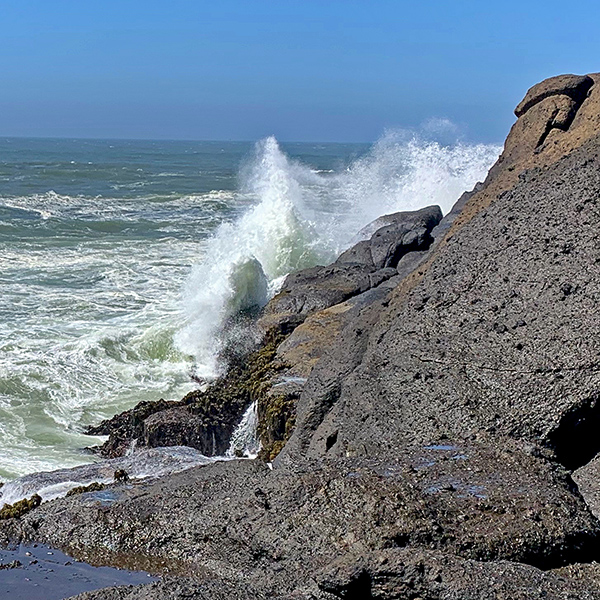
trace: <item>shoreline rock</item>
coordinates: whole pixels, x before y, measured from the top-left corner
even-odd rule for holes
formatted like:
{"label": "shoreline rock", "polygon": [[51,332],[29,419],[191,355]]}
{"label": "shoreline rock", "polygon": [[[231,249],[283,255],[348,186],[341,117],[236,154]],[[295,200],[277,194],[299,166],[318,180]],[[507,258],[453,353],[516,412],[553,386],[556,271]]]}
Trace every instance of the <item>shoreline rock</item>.
{"label": "shoreline rock", "polygon": [[227,436],[251,402],[257,402],[263,460],[215,463],[158,479],[120,487],[107,505],[76,495],[44,504],[19,518],[0,522],[0,540],[38,539],[66,548],[81,558],[107,563],[170,565],[175,560],[179,574],[188,576],[138,588],[100,591],[80,598],[219,597],[219,586],[231,596],[327,600],[358,597],[443,599],[458,598],[596,598],[600,592],[600,523],[596,517],[600,486],[596,481],[600,417],[600,321],[595,314],[600,294],[598,235],[600,208],[600,75],[555,77],[532,87],[519,107],[503,153],[483,184],[462,196],[444,219],[436,208],[383,217],[334,263],[290,275],[257,322],[266,340],[205,392],[193,392],[181,402],[140,406],[101,425],[112,437],[108,447],[122,451],[133,438],[141,445],[176,441],[196,444],[208,452],[224,452]]}

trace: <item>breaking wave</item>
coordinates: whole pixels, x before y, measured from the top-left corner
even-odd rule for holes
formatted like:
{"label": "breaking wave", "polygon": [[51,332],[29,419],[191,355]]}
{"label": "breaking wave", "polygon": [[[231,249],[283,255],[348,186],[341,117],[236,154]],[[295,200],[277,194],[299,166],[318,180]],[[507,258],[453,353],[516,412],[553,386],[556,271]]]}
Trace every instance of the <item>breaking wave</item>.
{"label": "breaking wave", "polygon": [[175,336],[176,345],[182,352],[194,357],[196,375],[203,379],[213,378],[223,370],[218,356],[223,344],[222,332],[225,323],[238,311],[263,306],[277,290],[286,274],[291,271],[329,262],[349,244],[356,232],[371,221],[383,214],[438,204],[446,214],[461,194],[483,179],[502,149],[494,145],[471,145],[458,142],[444,145],[423,135],[389,131],[366,154],[337,172],[317,171],[287,157],[273,136],[257,143],[253,159],[242,172],[242,191],[253,199],[253,206],[235,222],[221,225],[209,242],[202,260],[192,270],[183,291],[183,308],[186,324]]}

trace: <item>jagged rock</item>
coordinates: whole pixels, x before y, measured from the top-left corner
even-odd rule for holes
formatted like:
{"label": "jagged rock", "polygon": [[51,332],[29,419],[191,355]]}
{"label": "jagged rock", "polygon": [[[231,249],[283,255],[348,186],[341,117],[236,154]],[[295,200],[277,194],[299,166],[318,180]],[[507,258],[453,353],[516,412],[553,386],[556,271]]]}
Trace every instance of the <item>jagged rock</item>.
{"label": "jagged rock", "polygon": [[[313,370],[297,406],[296,429],[283,453],[282,459],[326,454],[326,441],[335,428],[338,440],[333,451],[342,456],[363,444],[373,453],[387,454],[396,444],[408,441],[424,441],[440,435],[463,436],[480,431],[496,432],[540,443],[555,450],[559,460],[572,469],[586,463],[600,448],[598,439],[600,370],[594,357],[600,355],[600,326],[595,309],[600,293],[598,270],[598,199],[600,195],[600,140],[596,137],[548,167],[523,173],[518,184],[462,223],[456,219],[445,241],[441,242],[420,268],[398,286],[376,318],[362,357],[351,365],[339,355],[354,343],[353,329],[366,330],[358,324],[337,340],[341,350],[322,358]],[[467,200],[466,211],[488,190],[484,188]],[[586,100],[579,111],[587,111],[594,95]],[[524,119],[552,97],[530,108]]]}
{"label": "jagged rock", "polygon": [[133,408],[118,414],[113,417],[102,422],[96,426],[87,427],[86,434],[95,436],[108,435],[109,439],[98,450],[104,457],[111,458],[122,456],[130,449],[132,443],[142,436],[145,419],[157,412],[163,411],[181,404],[177,402],[169,402],[162,399],[155,402],[142,401]]}
{"label": "jagged rock", "polygon": [[223,440],[218,428],[213,426],[211,422],[190,412],[187,407],[177,407],[156,413],[147,418],[143,424],[143,432],[140,440],[142,447],[189,446],[199,450],[208,456],[216,455],[218,450],[228,446],[228,439]]}
{"label": "jagged rock", "polygon": [[320,266],[307,269],[292,274],[287,277],[281,290],[265,307],[265,318],[261,321],[271,324],[272,317],[285,318],[289,315],[301,315],[303,319],[310,314],[325,309],[342,302],[373,287],[371,275],[375,270],[372,266],[356,263],[349,264],[335,264],[324,267]]}
{"label": "jagged rock", "polygon": [[332,265],[313,267],[288,275],[280,291],[265,307],[264,314],[259,323],[263,330],[281,329],[284,324],[293,323],[291,329],[301,323],[308,315],[341,303],[378,285],[397,274],[396,268],[403,257],[417,251],[426,250],[432,243],[431,231],[440,222],[442,215],[439,207],[433,206],[418,211],[394,213],[375,221],[363,231],[368,231],[381,223],[386,223],[375,230],[369,241],[360,242],[345,252]]}

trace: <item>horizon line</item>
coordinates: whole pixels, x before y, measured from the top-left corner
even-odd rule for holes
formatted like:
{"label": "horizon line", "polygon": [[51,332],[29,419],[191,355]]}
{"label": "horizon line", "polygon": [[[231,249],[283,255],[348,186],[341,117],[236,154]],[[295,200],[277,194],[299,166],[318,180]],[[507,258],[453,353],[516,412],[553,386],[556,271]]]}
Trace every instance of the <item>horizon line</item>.
{"label": "horizon line", "polygon": [[374,144],[378,140],[360,141],[339,141],[311,140],[307,141],[280,139],[273,134],[269,134],[253,139],[214,139],[192,138],[174,138],[160,137],[156,138],[146,137],[103,137],[85,136],[83,137],[55,135],[49,136],[41,135],[37,136],[29,135],[0,135],[0,139],[9,140],[21,140],[25,139],[30,140],[43,140],[100,141],[117,141],[180,142],[231,143],[255,143],[260,140],[273,136],[278,143],[317,144]]}

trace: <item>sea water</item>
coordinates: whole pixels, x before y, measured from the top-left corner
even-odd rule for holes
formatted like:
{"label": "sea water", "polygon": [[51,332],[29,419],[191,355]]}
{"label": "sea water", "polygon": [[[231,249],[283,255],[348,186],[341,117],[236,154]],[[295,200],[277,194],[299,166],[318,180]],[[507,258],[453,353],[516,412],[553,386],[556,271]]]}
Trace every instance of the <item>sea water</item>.
{"label": "sea water", "polygon": [[144,400],[178,399],[195,387],[199,379],[210,380],[225,369],[218,359],[223,323],[239,310],[267,302],[289,271],[331,261],[363,226],[381,214],[439,204],[446,213],[460,194],[482,179],[500,151],[498,146],[437,141],[429,135],[398,132],[385,134],[376,144],[280,144],[273,138],[252,142],[123,141],[50,139],[0,139],[0,481],[39,471],[57,469],[91,462],[93,457],[81,449],[100,441],[83,434],[84,428]]}

